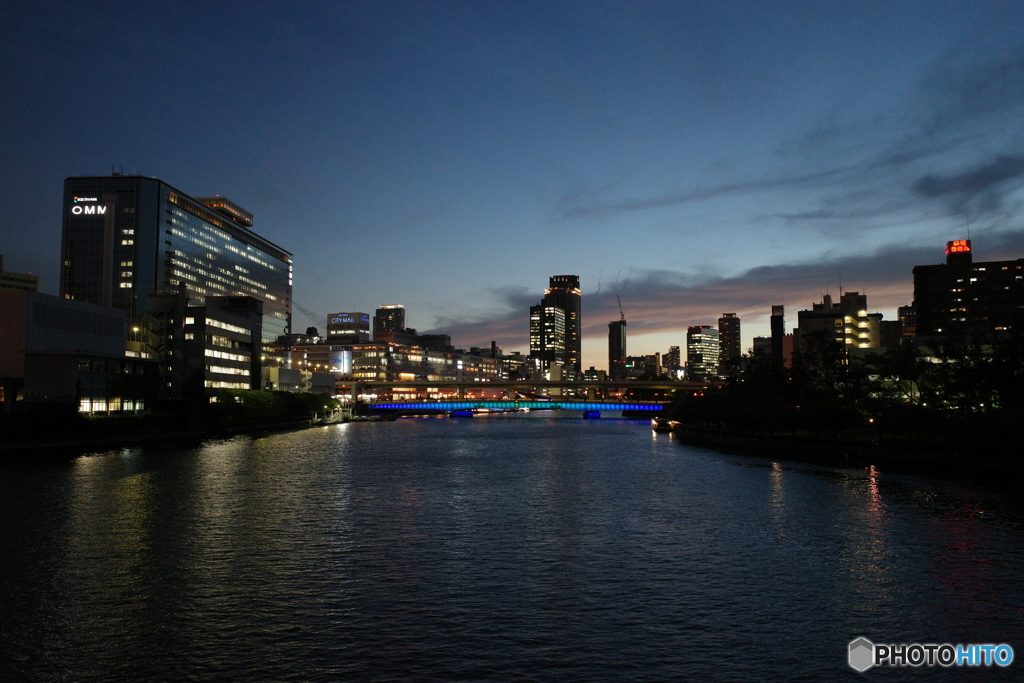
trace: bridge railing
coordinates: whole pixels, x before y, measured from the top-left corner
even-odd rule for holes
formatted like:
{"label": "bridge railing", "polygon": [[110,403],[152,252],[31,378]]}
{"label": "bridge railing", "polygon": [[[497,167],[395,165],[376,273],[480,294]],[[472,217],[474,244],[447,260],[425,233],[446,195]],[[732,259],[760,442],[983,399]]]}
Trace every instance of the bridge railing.
{"label": "bridge railing", "polygon": [[462,400],[418,401],[391,401],[369,402],[367,408],[379,410],[462,410],[482,409],[499,410],[514,410],[524,408],[546,410],[612,411],[645,411],[654,412],[661,411],[665,404],[661,402],[629,402],[593,401],[566,399],[553,399],[549,401],[501,400],[466,399]]}

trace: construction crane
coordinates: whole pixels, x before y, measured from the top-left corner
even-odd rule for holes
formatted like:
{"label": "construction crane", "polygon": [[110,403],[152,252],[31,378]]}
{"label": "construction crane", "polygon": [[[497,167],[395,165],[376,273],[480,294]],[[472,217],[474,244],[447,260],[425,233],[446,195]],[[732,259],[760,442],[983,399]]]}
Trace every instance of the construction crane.
{"label": "construction crane", "polygon": [[619,295],[617,294],[616,296],[620,313],[620,321],[621,321],[625,322],[625,318],[623,310],[621,304],[621,300]]}

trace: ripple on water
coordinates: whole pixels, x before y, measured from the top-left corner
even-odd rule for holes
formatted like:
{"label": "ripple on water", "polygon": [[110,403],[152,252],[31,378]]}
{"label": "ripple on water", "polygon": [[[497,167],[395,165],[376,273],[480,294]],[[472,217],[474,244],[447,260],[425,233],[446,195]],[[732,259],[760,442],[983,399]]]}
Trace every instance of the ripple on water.
{"label": "ripple on water", "polygon": [[4,593],[0,601],[4,680],[92,680],[183,679],[278,680],[599,679],[818,680],[845,672],[845,643],[861,634],[880,642],[1021,642],[1023,509],[1015,497],[998,488],[730,456],[681,446],[635,422],[489,419],[352,424],[276,435],[212,441],[194,449],[154,448],[104,453],[66,463],[7,467],[0,483]]}

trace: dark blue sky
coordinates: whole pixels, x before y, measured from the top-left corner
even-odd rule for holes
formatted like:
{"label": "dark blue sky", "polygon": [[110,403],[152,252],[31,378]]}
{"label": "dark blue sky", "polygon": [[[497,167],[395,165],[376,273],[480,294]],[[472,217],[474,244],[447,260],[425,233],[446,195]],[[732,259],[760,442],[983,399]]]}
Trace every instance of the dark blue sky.
{"label": "dark blue sky", "polygon": [[323,326],[326,313],[405,303],[410,326],[449,332],[458,346],[500,343],[508,350],[527,350],[527,307],[541,298],[549,274],[579,274],[584,287],[584,365],[606,366],[607,321],[618,318],[614,294],[621,294],[629,322],[631,355],[685,345],[685,326],[713,322],[721,312],[738,312],[744,319],[744,343],[765,332],[770,304],[784,302],[791,322],[828,288],[867,291],[870,307],[887,315],[912,299],[912,265],[940,262],[945,241],[966,236],[969,221],[977,259],[1024,257],[1024,3],[1014,2],[458,2],[160,3],[6,2],[0,9],[1,150],[0,247],[8,269],[36,272],[49,293],[58,289],[62,179],[70,175],[109,173],[112,166],[161,178],[191,195],[223,194],[255,213],[255,229],[295,254],[295,327]]}

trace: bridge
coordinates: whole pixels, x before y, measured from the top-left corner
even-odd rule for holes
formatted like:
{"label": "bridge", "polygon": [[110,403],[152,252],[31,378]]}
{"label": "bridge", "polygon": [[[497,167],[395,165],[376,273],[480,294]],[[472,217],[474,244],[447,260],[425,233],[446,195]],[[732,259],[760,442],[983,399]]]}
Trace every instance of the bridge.
{"label": "bridge", "polygon": [[430,390],[446,389],[455,394],[459,400],[472,400],[475,394],[497,389],[511,399],[519,398],[526,393],[541,394],[554,400],[577,396],[576,400],[597,401],[605,400],[599,394],[644,390],[665,393],[663,402],[667,402],[669,393],[679,390],[703,390],[708,388],[709,382],[685,381],[650,381],[628,380],[586,381],[569,382],[563,381],[537,380],[462,381],[402,380],[394,381],[378,380],[342,379],[337,382],[338,389],[346,388],[354,401],[364,394],[383,390],[426,393]]}
{"label": "bridge", "polygon": [[654,415],[663,410],[665,404],[656,402],[644,402],[588,401],[569,399],[553,399],[551,400],[485,400],[374,402],[367,403],[367,408],[375,410],[406,411],[410,412],[423,411],[468,411],[472,410],[515,411],[523,409],[538,410],[570,410],[582,412],[618,411],[643,412]]}
{"label": "bridge", "polygon": [[[491,411],[546,410],[569,410],[581,412],[624,411],[655,415],[669,402],[671,392],[679,390],[698,391],[708,389],[708,382],[618,380],[575,382],[540,380],[451,381],[408,380],[397,381],[355,379],[338,381],[338,389],[347,388],[350,393],[352,404],[361,403],[369,410],[395,412],[441,412],[487,410]],[[651,398],[615,397],[607,394],[634,392],[639,390],[651,393]],[[393,394],[389,400],[377,400],[377,392]],[[433,398],[419,396],[431,393],[440,394]],[[396,389],[406,395],[395,398]]]}

